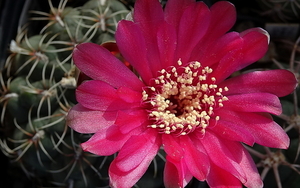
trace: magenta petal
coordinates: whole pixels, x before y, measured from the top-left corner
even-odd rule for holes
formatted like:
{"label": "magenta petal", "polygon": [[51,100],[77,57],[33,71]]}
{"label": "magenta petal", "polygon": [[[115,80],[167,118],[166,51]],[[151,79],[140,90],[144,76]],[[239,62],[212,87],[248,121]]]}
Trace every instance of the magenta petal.
{"label": "magenta petal", "polygon": [[189,6],[195,4],[195,0],[186,0],[182,1],[174,0],[168,0],[167,4],[166,5],[164,10],[165,14],[165,20],[170,24],[174,26],[176,30],[178,29],[180,21],[180,19],[185,9]]}
{"label": "magenta petal", "polygon": [[182,62],[187,63],[190,57],[190,53],[186,53],[192,51],[196,45],[204,35],[207,31],[210,21],[210,12],[207,6],[202,2],[198,2],[196,3],[191,5],[185,9],[181,17],[181,18],[178,31],[178,40],[177,38],[178,43],[177,48],[177,59],[175,60],[181,59]]}
{"label": "magenta petal", "polygon": [[174,27],[166,22],[164,22],[164,24],[158,29],[157,38],[158,50],[159,48],[160,61],[162,64],[161,66],[164,68],[168,67],[172,65],[173,65],[174,61],[178,61],[178,58],[177,60],[173,59],[175,58],[175,52],[177,45],[177,34]]}
{"label": "magenta petal", "polygon": [[193,176],[189,171],[183,159],[182,159],[179,161],[173,161],[171,158],[171,161],[169,155],[166,156],[166,161],[164,171],[164,184],[166,188],[181,188],[185,187],[192,178]]}
{"label": "magenta petal", "polygon": [[214,76],[219,82],[222,81],[228,77],[234,72],[240,70],[245,67],[253,63],[263,57],[263,56],[266,52],[268,48],[269,38],[269,36],[265,30],[258,28],[254,28],[256,29],[251,29],[244,32],[240,34],[243,40],[243,44],[242,48],[233,50],[233,51],[228,52],[228,55],[224,56],[221,60],[217,67],[214,71],[211,76]]}
{"label": "magenta petal", "polygon": [[252,112],[266,112],[271,113],[276,115],[280,115],[282,112],[281,105],[280,101],[276,95],[267,93],[249,93],[251,94],[247,94],[233,95],[227,96],[229,100],[223,103],[226,107],[226,109],[235,110],[233,111]]}
{"label": "magenta petal", "polygon": [[[159,1],[153,0],[140,0],[136,2],[134,8],[134,22],[137,22],[138,25],[140,25],[140,28],[147,29],[152,29],[158,27],[159,23],[163,20],[164,20],[164,13],[161,5]],[[151,32],[152,31],[149,31],[149,35]],[[151,24],[149,24],[150,21]]]}
{"label": "magenta petal", "polygon": [[162,134],[162,140],[165,152],[175,161],[179,161],[183,158],[184,154],[183,148],[182,147],[179,143],[179,139],[171,135]]}
{"label": "magenta petal", "polygon": [[242,187],[242,183],[235,177],[229,173],[225,170],[219,167],[213,163],[211,163],[211,169],[209,174],[207,178],[207,182],[210,188],[240,188]]}
{"label": "magenta petal", "polygon": [[139,135],[135,135],[130,138],[124,145],[120,151],[117,157],[115,158],[113,166],[119,170],[120,171],[124,172],[128,172],[138,167],[140,163],[141,163],[146,159],[144,158],[148,158],[148,153],[152,156],[150,160],[151,161],[157,153],[160,146],[159,137],[157,137],[157,131],[150,129],[147,130],[147,131]]}
{"label": "magenta petal", "polygon": [[142,98],[142,96],[141,92],[138,92],[126,87],[121,87],[117,89],[117,93],[120,99],[121,99],[128,103],[134,103],[141,102]]}
{"label": "magenta petal", "polygon": [[251,93],[269,93],[274,94],[280,97],[290,94],[297,86],[297,80],[295,76],[292,72],[285,70],[271,70],[267,71],[258,71],[252,72],[234,77],[224,81],[219,84],[219,87],[228,87],[229,91],[222,93],[227,96],[236,94]]}
{"label": "magenta petal", "polygon": [[132,136],[124,145],[120,151],[118,155],[113,161],[110,166],[109,171],[110,180],[110,185],[114,188],[125,188],[132,187],[142,176],[145,172],[158,151],[161,143],[160,139],[158,139],[156,130],[148,129],[148,131],[143,133],[139,135]]}
{"label": "magenta petal", "polygon": [[243,147],[241,147],[242,149],[242,155],[243,155],[241,159],[240,164],[244,171],[246,175],[247,181],[243,184],[248,188],[261,188],[263,187],[263,183],[257,169],[256,165],[253,160],[251,156],[247,150]]}
{"label": "magenta petal", "polygon": [[113,124],[116,119],[117,113],[116,111],[109,112],[101,111],[93,111],[84,107],[80,104],[76,104],[69,112],[66,118],[67,125],[68,125],[73,129],[78,132],[83,133],[94,133],[101,129],[105,128]]}
{"label": "magenta petal", "polygon": [[117,44],[121,53],[124,57],[137,71],[144,81],[146,84],[153,76],[151,71],[150,64],[152,62],[148,62],[147,55],[145,40],[145,39],[142,33],[137,24],[134,23],[130,21],[124,20],[123,20],[118,23],[118,28],[117,28],[115,36]]}
{"label": "magenta petal", "polygon": [[264,30],[261,28],[252,28],[240,33],[240,35],[244,40],[245,43],[243,48],[244,56],[243,63],[246,63],[246,67],[249,63],[252,63],[258,60],[264,56],[268,49],[268,46],[270,38],[269,34]]}
{"label": "magenta petal", "polygon": [[227,55],[230,51],[241,48],[243,44],[243,41],[238,32],[230,32],[217,39],[217,40],[212,42],[210,41],[209,40],[208,44],[200,43],[194,50],[192,54],[191,60],[198,60],[204,66],[211,66],[214,64],[219,63],[222,58]]}
{"label": "magenta petal", "polygon": [[289,144],[289,138],[285,132],[277,123],[273,121],[272,117],[269,114],[265,113],[238,112],[226,110],[218,110],[218,114],[222,119],[222,120],[237,124],[245,129],[250,132],[250,133],[254,138],[256,143],[269,147],[280,148],[284,149],[288,148]]}
{"label": "magenta petal", "polygon": [[161,66],[159,54],[159,49],[157,43],[158,30],[164,25],[164,13],[161,5],[159,1],[147,0],[140,0],[135,3],[134,9],[134,13],[133,18],[134,18],[134,22],[138,27],[141,31],[145,40],[147,54],[147,58],[149,62],[149,66],[151,70],[153,75],[156,75],[157,71],[161,70],[163,67]]}
{"label": "magenta petal", "polygon": [[239,69],[243,60],[243,56],[242,49],[234,49],[230,51],[223,57],[222,58],[217,66],[212,73],[211,76],[216,78],[217,82],[217,83],[222,81],[231,75],[231,74]]}
{"label": "magenta petal", "polygon": [[90,43],[84,43],[76,46],[73,52],[73,58],[76,65],[81,71],[90,77],[96,80],[101,80],[115,87],[125,86],[135,90],[140,91],[143,84],[134,73],[129,70],[123,63],[114,56],[106,49],[96,44]]}
{"label": "magenta petal", "polygon": [[[242,183],[248,188],[262,188],[263,184],[259,174],[257,170],[257,168],[252,158],[248,152],[242,145],[241,143],[237,142],[229,142],[225,140],[223,140],[223,141],[225,145],[231,146],[226,148],[232,153],[235,154],[235,159],[238,164],[239,164],[246,176],[246,182]],[[223,167],[218,168],[212,162],[211,166],[212,168],[211,172],[208,176],[207,180],[210,186],[213,187],[217,187],[221,185],[225,187],[241,187],[237,181],[234,177],[229,177],[229,179],[224,179],[221,177],[227,177],[228,171],[227,169],[219,169]],[[221,178],[218,180],[215,178]]]}
{"label": "magenta petal", "polygon": [[227,171],[234,176],[239,179],[242,183],[246,183],[246,176],[243,170],[240,165],[239,166],[238,160],[240,156],[240,148],[236,147],[233,149],[236,151],[232,151],[234,146],[235,145],[232,144],[236,142],[226,140],[217,136],[210,131],[208,131],[210,130],[206,131],[205,136],[200,141],[204,147],[207,153],[214,164]]}
{"label": "magenta petal", "polygon": [[126,134],[130,132],[131,130],[140,126],[148,120],[148,115],[146,111],[142,110],[135,109],[133,112],[129,112],[119,111],[115,123],[116,125],[120,126],[120,131],[122,134]]}
{"label": "magenta petal", "polygon": [[251,134],[251,132],[246,129],[238,124],[234,122],[231,122],[225,121],[222,117],[216,124],[214,127],[210,128],[214,133],[219,135],[219,136],[229,140],[235,141],[242,142],[251,146],[255,143],[255,140]]}
{"label": "magenta petal", "polygon": [[140,127],[126,134],[122,134],[119,129],[119,126],[115,125],[110,125],[112,126],[107,127],[104,129],[102,129],[94,134],[88,141],[81,144],[82,150],[90,152],[96,154],[96,155],[105,156],[111,155],[115,153],[121,149],[124,144],[132,135],[139,134],[141,131]]}
{"label": "magenta petal", "polygon": [[180,139],[181,146],[183,147],[185,152],[184,157],[185,163],[186,163],[189,170],[194,177],[201,181],[204,181],[206,178],[209,171],[210,166],[209,164],[209,160],[206,154],[206,152],[204,148],[200,151],[197,149],[201,147],[198,147],[196,148],[190,137],[186,136],[181,136]]}
{"label": "magenta petal", "polygon": [[214,4],[210,9],[211,13],[211,19],[209,27],[205,35],[202,39],[197,45],[192,52],[192,56],[190,60],[192,61],[197,60],[204,66],[209,66],[214,63],[218,63],[222,57],[226,55],[229,51],[240,48],[242,46],[240,34],[236,32],[225,33],[232,27],[236,20],[236,13],[234,5],[226,1],[219,1]]}
{"label": "magenta petal", "polygon": [[205,37],[207,37],[207,40],[213,40],[218,38],[230,30],[235,23],[236,19],[236,11],[234,5],[229,2],[225,1],[219,1],[212,5],[211,9],[210,7],[212,18],[211,16],[211,21],[210,26],[208,30],[209,31]]}
{"label": "magenta petal", "polygon": [[[77,101],[85,107],[93,110],[108,111],[114,111],[124,109],[128,109],[128,106],[134,107],[135,106],[139,106],[141,98],[138,99],[135,95],[134,97],[131,94],[136,92],[128,92],[124,93],[120,92],[107,83],[97,80],[91,80],[93,81],[88,81],[83,83],[78,87],[76,91],[76,95]],[[132,101],[132,97],[134,98],[138,101]],[[126,99],[130,101],[132,103],[127,103]],[[123,94],[121,99],[119,95]],[[127,90],[131,90],[128,87]]]}

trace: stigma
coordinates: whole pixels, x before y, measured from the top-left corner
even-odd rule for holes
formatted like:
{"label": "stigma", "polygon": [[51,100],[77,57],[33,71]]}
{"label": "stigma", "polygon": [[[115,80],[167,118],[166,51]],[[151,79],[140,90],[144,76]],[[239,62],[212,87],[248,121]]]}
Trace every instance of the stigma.
{"label": "stigma", "polygon": [[195,61],[191,62],[186,66],[182,66],[182,62],[178,60],[177,67],[172,66],[167,69],[163,69],[158,72],[158,76],[152,80],[150,86],[143,88],[142,99],[149,114],[149,119],[151,123],[149,127],[157,130],[161,133],[168,134],[174,134],[178,136],[185,135],[195,131],[200,131],[203,135],[210,123],[218,121],[220,117],[215,115],[214,111],[219,108],[223,107],[223,102],[229,99],[221,93],[228,90],[228,87],[220,88],[216,85],[216,78],[209,75],[214,71],[209,66],[202,67],[200,62]]}

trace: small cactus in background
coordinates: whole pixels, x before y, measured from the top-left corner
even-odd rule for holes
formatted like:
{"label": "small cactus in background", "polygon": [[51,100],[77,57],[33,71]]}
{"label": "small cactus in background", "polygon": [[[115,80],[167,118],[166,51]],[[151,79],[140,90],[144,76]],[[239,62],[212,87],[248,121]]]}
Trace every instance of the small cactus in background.
{"label": "small cactus in background", "polygon": [[49,0],[50,12],[31,11],[32,15],[32,22],[47,22],[37,35],[28,35],[28,28],[32,29],[29,24],[19,29],[16,39],[11,41],[10,48],[10,55],[7,59],[5,67],[0,73],[1,93],[0,100],[2,108],[1,119],[5,135],[0,141],[1,150],[26,173],[27,177],[35,180],[37,186],[80,187],[103,187],[108,186],[108,180],[106,170],[100,171],[110,157],[99,157],[82,151],[80,143],[87,140],[90,135],[82,135],[74,132],[65,125],[65,116],[70,108],[76,103],[74,91],[77,85],[76,80],[76,70],[71,57],[73,48],[78,44],[84,42],[93,42],[99,44],[114,40],[114,34],[118,21],[125,18],[129,11],[124,4],[116,0],[89,0],[83,5],[75,8],[67,6],[68,0],[61,0],[56,9]]}
{"label": "small cactus in background", "polygon": [[261,11],[260,15],[269,17],[270,18],[275,21],[286,22],[291,21],[295,21],[299,20],[300,16],[300,12],[299,14],[300,8],[300,1],[298,0],[256,0],[260,6],[262,10],[262,13]]}

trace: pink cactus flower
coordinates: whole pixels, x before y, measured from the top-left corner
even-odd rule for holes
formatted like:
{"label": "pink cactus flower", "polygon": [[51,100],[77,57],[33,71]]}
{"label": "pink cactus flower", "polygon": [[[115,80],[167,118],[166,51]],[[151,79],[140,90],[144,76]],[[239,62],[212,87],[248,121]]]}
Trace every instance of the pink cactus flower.
{"label": "pink cactus flower", "polygon": [[136,0],[132,21],[126,20],[119,22],[115,36],[118,47],[122,55],[135,70],[132,71],[122,62],[103,47],[92,43],[81,44],[76,47],[73,54],[74,61],[77,67],[93,80],[83,82],[77,89],[76,94],[78,103],[68,113],[67,122],[70,127],[79,133],[95,133],[89,140],[81,145],[83,150],[102,156],[107,156],[118,152],[117,156],[110,165],[109,172],[111,188],[130,188],[141,178],[161,147],[166,153],[166,162],[164,170],[164,183],[167,188],[185,187],[193,176],[201,181],[207,181],[210,187],[238,187],[261,188],[263,184],[252,158],[244,147],[243,143],[251,146],[255,143],[270,147],[287,149],[289,145],[289,138],[281,127],[272,120],[271,114],[279,115],[282,111],[279,98],[292,92],[298,84],[294,74],[286,70],[274,70],[250,72],[234,77],[229,77],[232,73],[241,69],[260,59],[268,49],[269,37],[268,33],[260,28],[249,29],[241,33],[229,31],[235,22],[237,14],[234,7],[230,2],[221,1],[208,8],[204,3],[193,0],[169,0],[163,10],[158,0]]}

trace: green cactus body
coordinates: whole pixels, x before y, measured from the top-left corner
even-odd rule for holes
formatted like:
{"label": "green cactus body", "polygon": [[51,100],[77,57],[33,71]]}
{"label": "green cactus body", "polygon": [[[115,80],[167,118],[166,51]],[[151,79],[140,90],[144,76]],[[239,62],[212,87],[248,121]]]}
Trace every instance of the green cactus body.
{"label": "green cactus body", "polygon": [[[116,0],[102,1],[90,0],[83,5],[75,8],[66,6],[68,1],[62,0],[56,9],[49,0],[50,12],[31,11],[35,15],[30,19],[35,22],[47,20],[46,25],[35,35],[29,36],[26,27],[30,27],[30,24],[20,29],[16,39],[11,42],[10,49],[11,53],[6,62],[5,69],[1,71],[1,82],[3,89],[0,100],[3,110],[1,120],[7,130],[7,134],[0,142],[2,151],[21,167],[28,176],[36,179],[40,186],[91,187],[108,186],[107,172],[103,176],[100,171],[105,162],[108,157],[99,157],[82,151],[80,144],[89,138],[74,132],[66,126],[65,119],[67,112],[76,102],[74,91],[77,85],[75,74],[76,70],[71,57],[72,51],[77,44],[84,42],[92,42],[101,44],[107,41],[113,41],[116,24],[130,12],[123,4]],[[6,117],[10,117],[11,121],[7,121]]]}

